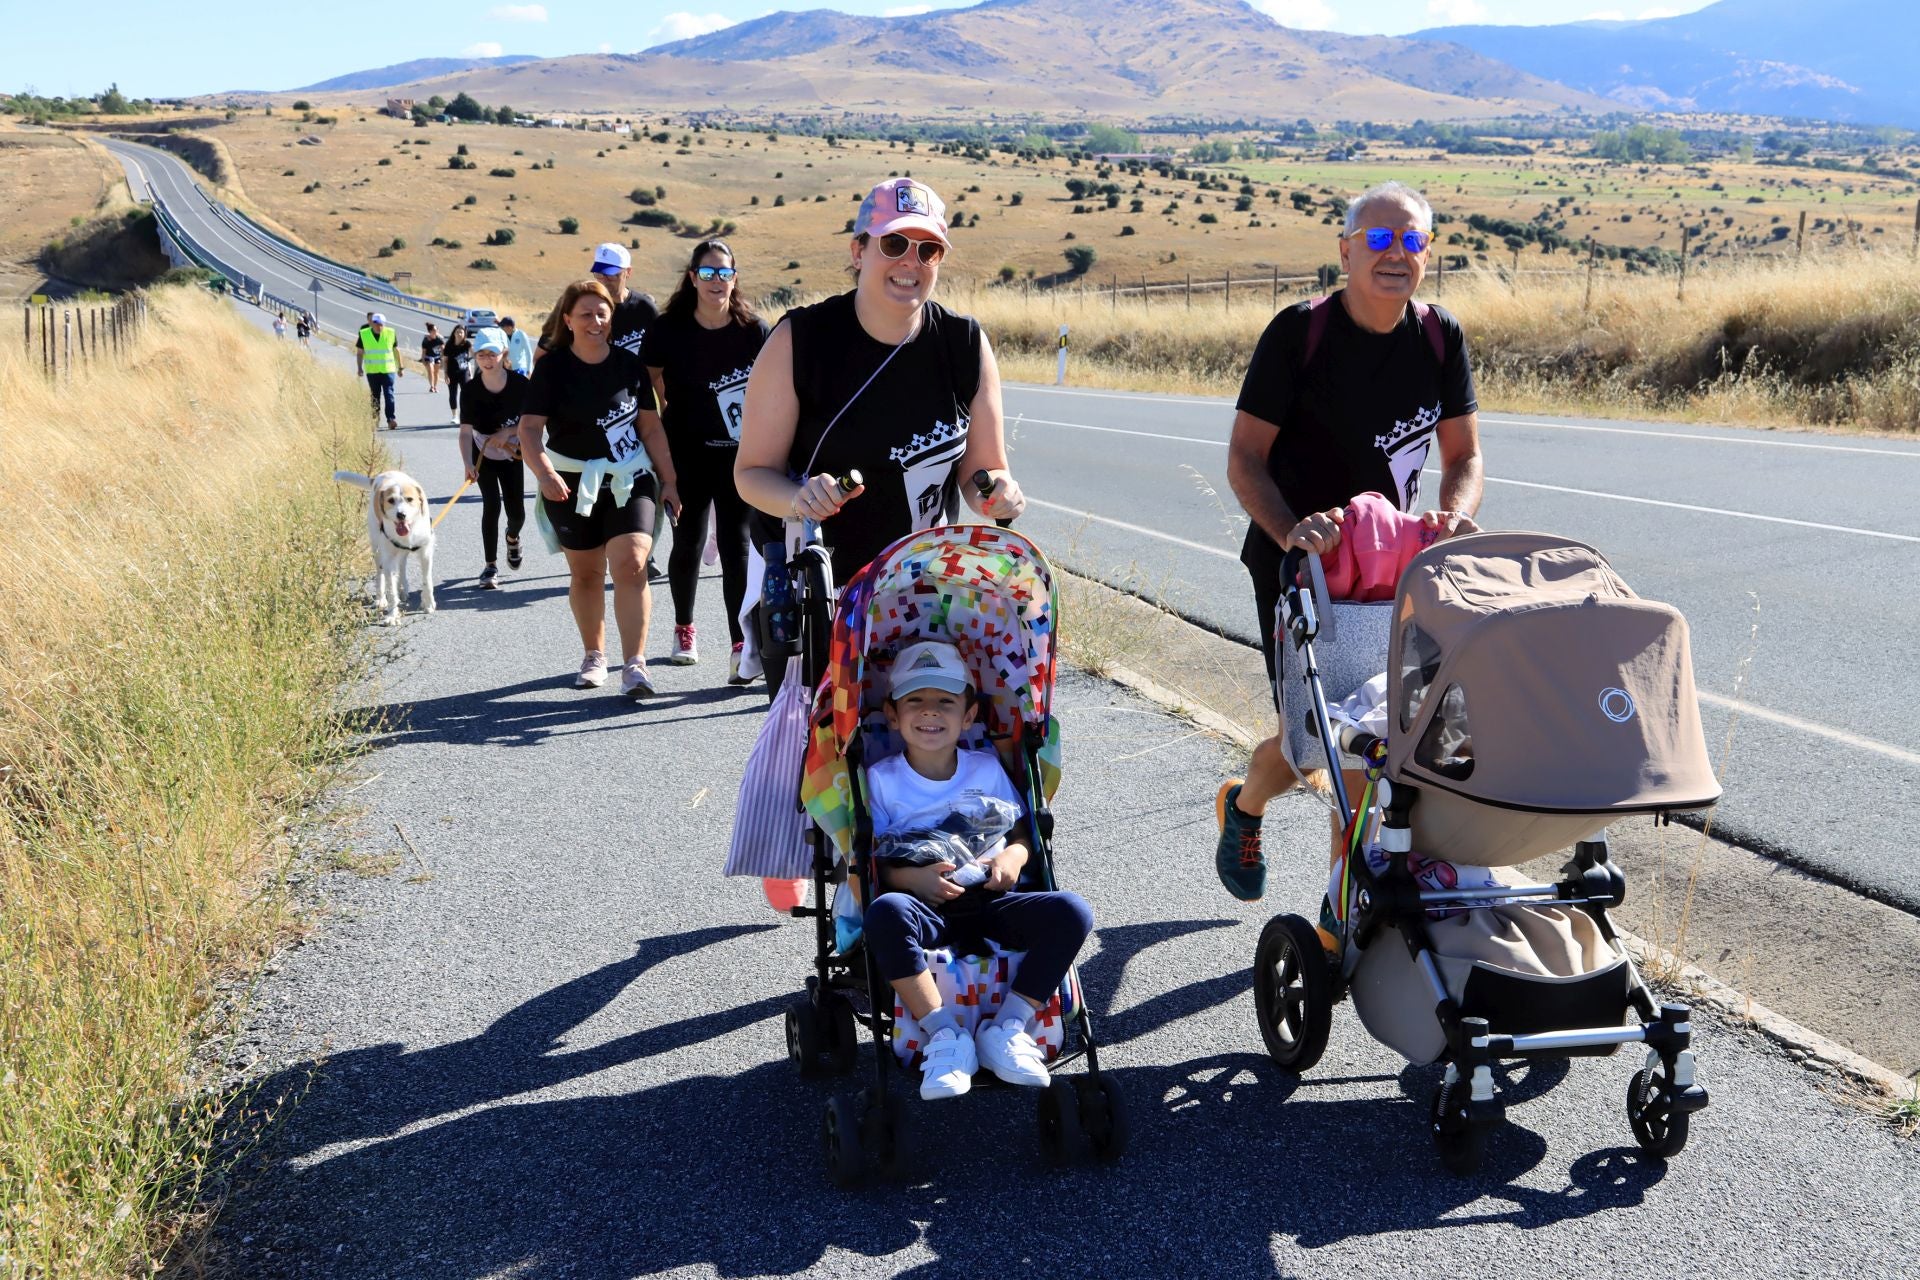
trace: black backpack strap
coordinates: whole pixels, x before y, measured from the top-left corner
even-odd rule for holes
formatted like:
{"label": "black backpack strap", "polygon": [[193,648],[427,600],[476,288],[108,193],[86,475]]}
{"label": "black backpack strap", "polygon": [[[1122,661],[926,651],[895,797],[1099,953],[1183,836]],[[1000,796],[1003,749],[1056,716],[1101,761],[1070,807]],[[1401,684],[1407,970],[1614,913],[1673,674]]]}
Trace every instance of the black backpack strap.
{"label": "black backpack strap", "polygon": [[1303,372],[1313,359],[1324,339],[1330,317],[1327,306],[1333,296],[1329,294],[1313,299],[1309,304],[1308,327],[1300,368]]}
{"label": "black backpack strap", "polygon": [[1423,302],[1414,301],[1412,305],[1417,319],[1420,324],[1437,363],[1444,368],[1446,363],[1445,344],[1445,333],[1438,314],[1434,308]]}

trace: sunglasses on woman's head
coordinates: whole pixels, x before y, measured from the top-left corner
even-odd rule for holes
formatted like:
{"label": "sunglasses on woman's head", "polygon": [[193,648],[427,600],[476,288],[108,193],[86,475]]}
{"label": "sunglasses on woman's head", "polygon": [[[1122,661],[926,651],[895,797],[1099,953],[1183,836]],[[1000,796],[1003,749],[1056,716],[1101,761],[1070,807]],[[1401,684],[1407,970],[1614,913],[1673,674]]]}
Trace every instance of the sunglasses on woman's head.
{"label": "sunglasses on woman's head", "polygon": [[883,257],[890,259],[899,259],[908,253],[910,246],[917,246],[916,252],[920,262],[929,265],[937,264],[942,260],[946,251],[946,246],[935,240],[915,240],[899,233],[889,233],[878,238],[879,250]]}
{"label": "sunglasses on woman's head", "polygon": [[704,265],[695,269],[694,273],[697,279],[702,282],[709,282],[715,279],[726,281],[734,280],[736,273],[736,269],[730,266],[722,267]]}
{"label": "sunglasses on woman's head", "polygon": [[1387,251],[1394,242],[1396,235],[1407,252],[1411,254],[1423,253],[1431,243],[1432,237],[1430,233],[1414,229],[1399,232],[1383,227],[1373,227],[1351,233],[1351,237],[1363,237],[1367,248],[1375,253]]}

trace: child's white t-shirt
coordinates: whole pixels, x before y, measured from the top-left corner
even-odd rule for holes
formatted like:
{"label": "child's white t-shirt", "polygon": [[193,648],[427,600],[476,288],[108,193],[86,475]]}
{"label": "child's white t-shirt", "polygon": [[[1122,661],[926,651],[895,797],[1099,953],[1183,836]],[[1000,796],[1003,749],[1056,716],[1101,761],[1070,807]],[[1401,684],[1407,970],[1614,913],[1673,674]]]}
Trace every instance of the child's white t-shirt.
{"label": "child's white t-shirt", "polygon": [[869,806],[876,836],[934,828],[965,798],[984,795],[1010,802],[1024,814],[1025,806],[993,751],[960,750],[954,777],[944,780],[927,779],[915,771],[903,754],[885,759],[868,770]]}

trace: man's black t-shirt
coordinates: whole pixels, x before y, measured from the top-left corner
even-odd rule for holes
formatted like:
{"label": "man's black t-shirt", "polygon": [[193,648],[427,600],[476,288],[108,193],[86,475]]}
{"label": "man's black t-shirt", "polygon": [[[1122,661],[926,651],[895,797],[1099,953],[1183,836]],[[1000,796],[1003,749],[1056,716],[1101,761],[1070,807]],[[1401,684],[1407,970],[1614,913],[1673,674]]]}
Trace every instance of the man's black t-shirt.
{"label": "man's black t-shirt", "polygon": [[739,443],[746,385],[754,362],[768,335],[768,326],[758,319],[747,325],[729,323],[719,329],[707,329],[691,313],[663,316],[648,329],[640,355],[647,368],[661,370],[666,400],[663,417],[667,435],[676,459],[706,450],[726,450],[728,460]]}
{"label": "man's black t-shirt", "polygon": [[487,436],[516,427],[522,412],[530,379],[508,369],[506,385],[497,393],[487,390],[483,376],[475,376],[464,390],[460,410],[460,422],[471,426],[478,435]]}
{"label": "man's black t-shirt", "polygon": [[[1266,465],[1289,509],[1298,517],[1344,505],[1361,492],[1380,492],[1404,512],[1413,510],[1419,498],[1420,474],[1430,452],[1437,423],[1475,411],[1477,401],[1462,328],[1450,312],[1434,307],[1443,335],[1444,362],[1437,360],[1424,328],[1410,305],[1392,333],[1375,335],[1357,327],[1336,294],[1323,305],[1327,324],[1311,362],[1303,365],[1310,318],[1310,303],[1295,304],[1276,315],[1257,344],[1236,408],[1280,428]],[[1250,527],[1242,559],[1248,564],[1278,560],[1273,542],[1257,524]]]}
{"label": "man's black t-shirt", "polygon": [[652,298],[648,295],[630,291],[625,299],[615,305],[609,339],[612,345],[636,355],[640,352],[647,330],[658,318],[660,313]]}
{"label": "man's black t-shirt", "polygon": [[[821,526],[838,582],[843,583],[893,541],[909,533],[955,519],[958,507],[957,466],[966,448],[972,401],[981,377],[981,340],[978,322],[928,302],[917,335],[897,350],[870,337],[859,322],[851,292],[791,312],[781,321],[790,327],[799,418],[788,464],[791,476],[862,472],[866,491]],[[766,542],[764,522],[754,535]],[[781,536],[775,520],[771,537]]]}
{"label": "man's black t-shirt", "polygon": [[655,406],[650,381],[638,356],[614,346],[605,360],[595,365],[579,360],[570,347],[549,353],[534,366],[522,406],[522,414],[546,417],[546,444],[554,450],[582,461],[603,458],[622,461],[640,446],[637,414]]}

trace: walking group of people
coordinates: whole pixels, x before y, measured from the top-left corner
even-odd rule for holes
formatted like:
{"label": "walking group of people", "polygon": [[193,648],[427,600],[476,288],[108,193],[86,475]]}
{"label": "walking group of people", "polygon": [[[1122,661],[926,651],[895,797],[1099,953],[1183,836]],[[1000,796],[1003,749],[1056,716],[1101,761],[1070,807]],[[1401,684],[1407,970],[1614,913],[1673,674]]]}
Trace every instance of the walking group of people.
{"label": "walking group of people", "polygon": [[[663,311],[630,287],[631,257],[618,243],[598,246],[590,274],[567,285],[535,343],[510,322],[423,343],[430,386],[444,371],[464,468],[484,493],[482,586],[494,586],[500,519],[510,568],[522,563],[523,466],[533,472],[539,535],[569,563],[569,600],[583,648],[574,684],[598,688],[609,678],[604,582],[612,576],[622,694],[641,698],[655,691],[647,670],[650,556],[664,519],[676,523],[668,576],[676,610],[671,662],[697,661],[692,607],[710,511],[722,571],[735,683],[753,678],[742,658],[750,558],[794,519],[818,524],[842,583],[898,537],[957,519],[961,500],[986,521],[1018,518],[1027,502],[1007,463],[998,363],[980,324],[933,301],[941,267],[953,250],[942,200],[922,182],[903,176],[877,184],[860,206],[849,247],[850,291],[788,313],[771,331],[740,295],[736,253],[720,239],[697,244]],[[1230,485],[1251,520],[1242,557],[1250,573],[1271,675],[1281,553],[1292,547],[1325,554],[1338,547],[1346,505],[1369,491],[1412,513],[1430,452],[1439,445],[1439,506],[1423,517],[1439,537],[1471,529],[1482,486],[1474,387],[1464,334],[1451,314],[1413,302],[1427,263],[1434,213],[1417,190],[1386,182],[1351,202],[1338,245],[1348,284],[1329,298],[1281,310],[1260,338],[1236,406],[1229,452]],[[896,874],[866,917],[880,967],[930,1037],[924,1096],[953,1096],[981,1063],[1017,1084],[1045,1083],[1038,1052],[1020,1022],[1060,978],[1092,921],[1074,894],[1048,895],[1053,905],[970,915],[964,928],[1044,957],[1019,990],[1028,1000],[966,1043],[926,978],[926,953],[960,928],[947,906],[961,895],[941,873]],[[911,675],[896,672],[888,709],[909,748],[891,774],[874,773],[874,811],[918,820],[971,794],[1005,795],[955,745],[975,705],[963,664],[936,652]],[[1266,874],[1259,824],[1265,804],[1299,781],[1272,739],[1255,751],[1249,775],[1220,787],[1217,874],[1237,898],[1259,899]],[[392,332],[376,314],[361,335],[361,366],[391,426]],[[1014,857],[984,887],[1013,899]],[[768,663],[770,693],[782,673]]]}

